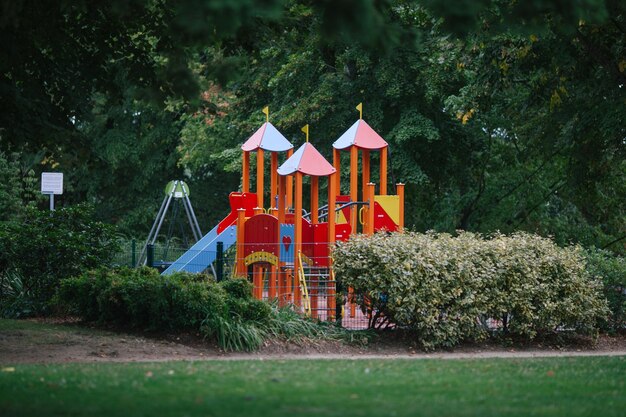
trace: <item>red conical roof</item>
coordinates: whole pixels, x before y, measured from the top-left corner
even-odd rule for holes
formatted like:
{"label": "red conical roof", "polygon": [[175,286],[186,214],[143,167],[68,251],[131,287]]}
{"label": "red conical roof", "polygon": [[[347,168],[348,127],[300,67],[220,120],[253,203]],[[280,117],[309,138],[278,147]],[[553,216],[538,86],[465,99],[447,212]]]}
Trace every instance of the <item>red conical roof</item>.
{"label": "red conical roof", "polygon": [[306,142],[288,159],[277,169],[278,173],[283,176],[290,175],[296,172],[300,172],[306,175],[315,176],[327,176],[335,172],[335,168],[323,157],[311,143]]}
{"label": "red conical roof", "polygon": [[333,147],[340,150],[345,149],[351,146],[356,146],[363,149],[376,150],[384,148],[388,146],[388,143],[363,120],[359,119],[337,140],[333,143]]}
{"label": "red conical roof", "polygon": [[244,151],[253,151],[260,148],[267,151],[279,152],[283,152],[293,148],[293,146],[270,122],[266,122],[242,145],[241,149]]}

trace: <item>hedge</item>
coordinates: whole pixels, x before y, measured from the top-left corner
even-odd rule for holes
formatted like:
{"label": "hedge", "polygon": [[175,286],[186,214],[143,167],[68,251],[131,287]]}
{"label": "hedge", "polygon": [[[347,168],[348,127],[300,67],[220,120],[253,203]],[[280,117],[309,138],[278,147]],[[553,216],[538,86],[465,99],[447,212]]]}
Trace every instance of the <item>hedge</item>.
{"label": "hedge", "polygon": [[424,349],[453,346],[468,340],[479,340],[486,337],[494,326],[499,333],[529,341],[539,336],[562,330],[570,330],[578,334],[592,335],[597,332],[600,321],[608,315],[607,304],[601,293],[601,282],[586,272],[584,254],[579,247],[561,248],[549,239],[524,233],[507,236],[497,234],[488,239],[476,234],[460,232],[458,236],[432,233],[382,233],[371,236],[358,236],[336,245],[334,252],[336,275],[346,286],[352,287],[361,309],[379,313],[383,319],[408,330]]}
{"label": "hedge", "polygon": [[[270,308],[267,304],[251,298],[251,286],[246,280],[220,285],[205,275],[182,273],[176,273],[162,277],[155,269],[145,267],[137,269],[124,268],[94,270],[73,278],[62,280],[56,302],[65,310],[86,320],[148,330],[198,330],[209,314],[227,317],[240,316],[249,321],[269,321]],[[228,288],[238,288],[237,292],[229,292]]]}

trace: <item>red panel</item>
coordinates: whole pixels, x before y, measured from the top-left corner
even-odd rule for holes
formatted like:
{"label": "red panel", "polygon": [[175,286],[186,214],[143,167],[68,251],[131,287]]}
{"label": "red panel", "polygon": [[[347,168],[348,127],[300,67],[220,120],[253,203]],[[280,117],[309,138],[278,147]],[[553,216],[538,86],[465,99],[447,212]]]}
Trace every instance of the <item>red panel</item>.
{"label": "red panel", "polygon": [[313,225],[306,219],[302,219],[302,250],[303,254],[312,259],[314,255],[313,250],[314,234],[313,229]]}
{"label": "red panel", "polygon": [[229,200],[231,211],[218,225],[218,233],[220,233],[227,228],[232,225],[237,221],[237,210],[240,208],[246,208],[246,217],[251,217],[254,213],[254,208],[257,203],[256,193],[251,193],[231,192],[229,196]]}
{"label": "red panel", "polygon": [[328,223],[321,223],[313,225],[313,235],[314,239],[313,248],[313,256],[312,260],[316,266],[328,266],[328,258],[329,254],[328,247]]}
{"label": "red panel", "polygon": [[244,229],[244,257],[256,252],[267,252],[279,256],[279,248],[277,240],[278,232],[278,221],[276,217],[268,214],[258,214],[250,218],[245,222]]}
{"label": "red panel", "polygon": [[339,224],[335,226],[335,240],[338,241],[345,241],[349,239],[351,234],[352,229],[350,225],[346,223],[347,224]]}
{"label": "red panel", "polygon": [[386,212],[379,204],[378,202],[375,202],[374,213],[374,231],[380,231],[384,230],[394,232],[399,229],[395,223]]}

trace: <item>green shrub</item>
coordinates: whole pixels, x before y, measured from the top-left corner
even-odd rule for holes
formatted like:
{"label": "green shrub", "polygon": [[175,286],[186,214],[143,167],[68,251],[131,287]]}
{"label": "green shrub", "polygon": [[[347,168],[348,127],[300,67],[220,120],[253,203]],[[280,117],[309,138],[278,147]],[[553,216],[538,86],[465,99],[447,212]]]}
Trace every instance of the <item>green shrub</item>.
{"label": "green shrub", "polygon": [[20,318],[30,316],[34,310],[31,296],[23,284],[22,277],[14,271],[10,271],[0,275],[0,292],[2,296],[0,299],[0,317],[7,318]]}
{"label": "green shrub", "polygon": [[587,270],[590,274],[603,282],[604,295],[607,299],[611,314],[603,324],[603,329],[611,332],[622,331],[626,330],[626,258],[618,256],[608,251],[596,249],[590,249],[586,251]]}
{"label": "green shrub", "polygon": [[177,273],[167,276],[162,276],[154,269],[145,267],[137,269],[124,268],[113,270],[102,269],[88,272],[78,277],[62,280],[57,301],[68,310],[84,319],[89,320],[151,330],[197,329],[210,311],[226,312],[226,295],[222,288],[213,282],[206,276],[182,273]]}
{"label": "green shrub", "polygon": [[118,269],[101,269],[87,272],[77,277],[62,280],[56,299],[59,307],[86,320],[148,330],[196,330],[208,338],[214,338],[224,350],[257,350],[268,337],[284,337],[290,339],[309,337],[327,337],[338,338],[345,333],[334,326],[325,327],[299,315],[288,307],[279,308],[251,297],[252,285],[245,280],[239,279],[228,280],[217,284],[204,275],[177,273],[162,277],[155,269],[147,268],[132,269],[122,268]]}
{"label": "green shrub", "polygon": [[222,281],[221,285],[228,294],[236,298],[241,299],[252,299],[253,284],[248,281],[244,279],[226,279],[228,280]]}
{"label": "green shrub", "polygon": [[[113,227],[93,220],[93,208],[81,205],[70,208],[62,208],[53,212],[37,210],[30,208],[25,211],[20,222],[0,223],[0,271],[17,274],[21,277],[24,290],[33,306],[33,312],[37,314],[46,313],[48,304],[55,292],[61,279],[78,275],[90,269],[106,265],[118,249]],[[0,293],[0,301],[5,297],[4,293]]]}
{"label": "green shrub", "polygon": [[511,236],[497,235],[490,239],[469,233],[461,233],[457,238],[446,234],[395,233],[356,237],[346,242],[338,243],[334,251],[336,274],[343,284],[354,288],[357,300],[364,310],[369,309],[411,332],[422,347],[426,349],[456,345],[465,340],[478,340],[488,335],[489,323],[500,323],[500,332],[530,341],[538,335],[562,329],[570,329],[579,333],[590,334],[597,330],[598,321],[606,314],[606,304],[600,294],[598,282],[586,273],[580,248],[560,248],[548,239],[522,233]]}

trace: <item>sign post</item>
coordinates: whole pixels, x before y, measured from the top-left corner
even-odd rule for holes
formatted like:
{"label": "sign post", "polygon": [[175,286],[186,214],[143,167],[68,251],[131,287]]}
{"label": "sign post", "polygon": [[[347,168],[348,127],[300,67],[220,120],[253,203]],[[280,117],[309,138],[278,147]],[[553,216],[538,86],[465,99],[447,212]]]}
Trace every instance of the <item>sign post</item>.
{"label": "sign post", "polygon": [[54,209],[54,195],[63,195],[63,173],[42,172],[41,179],[41,193],[46,194],[50,196],[50,210],[53,211]]}

